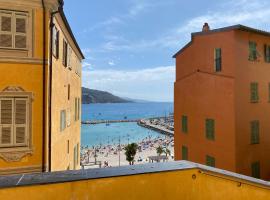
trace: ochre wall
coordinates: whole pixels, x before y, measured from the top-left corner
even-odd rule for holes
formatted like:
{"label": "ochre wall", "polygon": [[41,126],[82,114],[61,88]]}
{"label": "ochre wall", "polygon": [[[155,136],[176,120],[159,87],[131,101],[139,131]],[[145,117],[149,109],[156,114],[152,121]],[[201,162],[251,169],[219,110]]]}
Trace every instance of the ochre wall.
{"label": "ochre wall", "polygon": [[27,200],[64,199],[74,199],[109,200],[107,199],[124,200],[128,199],[131,200],[147,200],[151,199],[160,200],[168,199],[173,200],[177,200],[181,199],[186,200],[203,199],[236,200],[265,200],[270,199],[270,192],[269,187],[266,187],[234,178],[229,178],[223,175],[210,173],[200,173],[199,170],[192,169],[190,170],[186,170],[170,172],[165,172],[128,176],[80,181],[55,184],[29,186],[27,187],[17,187],[4,189],[0,189],[0,193],[1,199],[10,200],[16,199]]}
{"label": "ochre wall", "polygon": [[[194,37],[192,44],[176,57],[176,75],[175,90],[174,94],[175,98],[174,102],[175,116],[175,160],[182,160],[182,145],[188,146],[188,160],[204,164],[206,163],[206,155],[215,157],[216,167],[232,171],[236,171],[235,157],[236,145],[235,141],[234,92],[234,46],[235,48],[234,32],[225,32]],[[215,120],[215,141],[206,139],[205,126],[205,120],[208,118]],[[222,48],[222,72],[215,72],[214,67],[214,56],[215,48]],[[182,133],[181,125],[182,121],[182,115],[188,116],[188,134]]]}
{"label": "ochre wall", "polygon": [[[33,95],[31,119],[32,117],[32,123],[30,128],[32,129],[32,139],[30,142],[33,147],[33,154],[25,156],[19,161],[10,161],[8,162],[0,158],[0,174],[16,173],[29,172],[40,172],[42,169],[42,137],[43,129],[42,131],[43,123],[43,68],[42,51],[43,53],[42,44],[42,9],[36,7],[32,9],[28,6],[27,9],[31,9],[31,14],[33,23],[32,30],[32,38],[29,39],[33,40],[30,45],[33,45],[33,53],[27,57],[22,58],[14,53],[13,56],[8,58],[4,56],[4,52],[0,57],[0,72],[1,76],[0,83],[0,92],[4,89],[9,86],[19,87],[23,88],[27,92],[31,92]],[[15,6],[13,3],[9,6],[8,2],[0,4],[0,9]],[[20,11],[20,6],[16,5],[16,9]],[[13,152],[16,152],[15,148]]]}
{"label": "ochre wall", "polygon": [[[70,37],[67,31],[64,27],[64,25],[60,17],[56,16],[54,23],[59,31],[60,38],[59,39],[59,58],[57,59],[53,56],[53,76],[52,113],[52,171],[56,171],[70,169],[80,169],[80,158],[78,157],[78,162],[74,167],[74,147],[78,144],[80,144],[81,120],[75,121],[75,98],[81,98],[81,76],[75,72],[76,68],[80,71],[81,69],[81,59],[79,54],[76,54],[76,50]],[[63,38],[72,46],[71,67],[73,68],[66,67],[62,64],[63,56]],[[70,111],[70,126],[67,126],[65,130],[61,132],[60,129],[60,111],[65,109],[68,117],[68,108]],[[70,84],[70,98],[68,101],[68,84]],[[78,151],[80,152],[80,146]],[[69,148],[68,145],[68,140],[69,142]]]}

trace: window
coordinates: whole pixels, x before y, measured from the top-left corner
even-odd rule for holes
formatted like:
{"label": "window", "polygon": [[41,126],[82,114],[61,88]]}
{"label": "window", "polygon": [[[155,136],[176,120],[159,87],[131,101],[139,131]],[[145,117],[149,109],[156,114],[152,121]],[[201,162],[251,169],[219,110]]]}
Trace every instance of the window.
{"label": "window", "polygon": [[78,118],[76,119],[80,120],[81,115],[80,117],[81,114],[80,113],[81,107],[80,109],[81,105],[81,100],[82,99],[78,98]]}
{"label": "window", "polygon": [[183,115],[182,118],[182,131],[183,133],[187,133],[188,131],[188,117]]}
{"label": "window", "polygon": [[22,12],[8,11],[0,10],[0,48],[23,49],[27,49],[27,21],[28,15],[26,12]]}
{"label": "window", "polygon": [[59,32],[57,28],[56,27],[55,25],[53,28],[53,39],[52,50],[54,57],[58,59],[59,57]]}
{"label": "window", "polygon": [[216,72],[220,72],[221,70],[221,65],[222,61],[221,54],[221,48],[216,48],[215,51],[215,70]]}
{"label": "window", "polygon": [[26,97],[0,97],[0,147],[23,147],[28,146],[28,142],[29,118],[28,120],[29,114],[29,104],[28,106],[29,99]]}
{"label": "window", "polygon": [[77,116],[78,110],[77,109],[77,105],[78,101],[77,103],[77,98],[75,98],[75,111],[74,115],[75,119],[74,117],[75,121],[77,121]]}
{"label": "window", "polygon": [[67,53],[67,66],[70,68],[68,69],[72,69],[71,60],[72,53],[72,49],[68,44]]}
{"label": "window", "polygon": [[265,45],[265,62],[270,63],[270,45]]}
{"label": "window", "polygon": [[270,83],[268,83],[268,100],[270,103]]}
{"label": "window", "polygon": [[66,112],[67,111],[63,110],[60,112],[60,130],[61,132],[65,130],[66,126]]}
{"label": "window", "polygon": [[75,98],[75,121],[80,120],[80,108],[81,110],[80,105],[81,103],[80,100],[81,102],[80,98]]}
{"label": "window", "polygon": [[252,177],[256,178],[260,178],[260,162],[255,162],[251,164],[252,173]]}
{"label": "window", "polygon": [[66,125],[68,128],[71,124],[71,112],[69,107],[66,112]]}
{"label": "window", "polygon": [[63,41],[63,64],[66,68],[67,66],[67,57],[68,45],[65,39]]}
{"label": "window", "polygon": [[250,99],[252,103],[254,103],[258,102],[259,98],[258,93],[258,83],[256,82],[252,82],[250,85]]}
{"label": "window", "polygon": [[252,121],[251,124],[251,144],[259,144],[259,121],[255,120],[256,121]]}
{"label": "window", "polygon": [[68,100],[70,100],[70,84],[68,84]]}
{"label": "window", "polygon": [[206,131],[205,129],[206,133],[206,138],[210,140],[214,140],[215,138],[215,121],[212,119],[206,119],[205,123]]}
{"label": "window", "polygon": [[186,146],[182,146],[182,160],[188,160],[188,148]]}
{"label": "window", "polygon": [[69,154],[70,143],[68,139],[67,142],[67,154]]}
{"label": "window", "polygon": [[215,158],[211,156],[207,155],[206,158],[206,165],[211,167],[215,167]]}
{"label": "window", "polygon": [[257,60],[258,54],[257,50],[257,46],[256,42],[254,42],[250,41],[249,44],[249,59],[250,61],[254,61]]}
{"label": "window", "polygon": [[79,163],[79,144],[77,144],[76,146],[75,144],[74,151],[74,169],[76,169],[76,167]]}

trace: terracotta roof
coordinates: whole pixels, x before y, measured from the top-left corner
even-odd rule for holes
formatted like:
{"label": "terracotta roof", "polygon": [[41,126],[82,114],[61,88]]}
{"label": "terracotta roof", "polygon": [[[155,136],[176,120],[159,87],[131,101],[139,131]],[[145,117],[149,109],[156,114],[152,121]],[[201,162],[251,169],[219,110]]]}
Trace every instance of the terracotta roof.
{"label": "terracotta roof", "polygon": [[221,28],[210,30],[206,32],[200,31],[202,32],[197,32],[191,33],[192,39],[191,41],[176,53],[173,57],[174,59],[179,54],[185,49],[192,44],[193,37],[201,35],[207,35],[209,34],[222,32],[234,30],[238,30],[250,32],[263,35],[265,36],[269,36],[270,38],[270,32],[265,31],[258,29],[253,28],[239,24],[237,25],[235,25]]}

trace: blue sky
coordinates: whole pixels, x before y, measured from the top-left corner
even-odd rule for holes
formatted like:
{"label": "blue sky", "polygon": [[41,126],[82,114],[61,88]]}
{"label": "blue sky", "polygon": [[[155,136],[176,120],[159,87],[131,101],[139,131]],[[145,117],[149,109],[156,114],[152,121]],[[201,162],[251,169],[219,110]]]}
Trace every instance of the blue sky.
{"label": "blue sky", "polygon": [[173,85],[175,78],[175,62],[171,56],[190,40],[190,33],[200,31],[204,22],[208,22],[211,28],[218,28],[231,25],[240,24],[270,31],[270,0],[259,0],[255,1],[249,0],[207,0],[203,1],[193,0],[186,1],[178,0],[100,0],[93,1],[85,0],[65,0],[65,12],[75,35],[84,53],[86,58],[83,64],[83,86],[90,88],[108,91],[122,97],[126,97],[157,101],[173,101]]}

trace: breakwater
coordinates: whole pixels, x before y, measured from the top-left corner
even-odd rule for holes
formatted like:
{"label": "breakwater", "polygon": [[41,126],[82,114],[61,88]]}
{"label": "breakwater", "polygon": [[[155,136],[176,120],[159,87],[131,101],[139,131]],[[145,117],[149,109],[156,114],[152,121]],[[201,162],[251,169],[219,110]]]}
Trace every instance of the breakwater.
{"label": "breakwater", "polygon": [[115,123],[124,123],[133,122],[137,122],[141,120],[139,119],[127,119],[125,120],[94,120],[84,121],[80,122],[83,124],[87,124],[91,125],[92,123],[92,125],[106,123],[106,124]]}
{"label": "breakwater", "polygon": [[138,125],[143,127],[146,128],[156,131],[162,134],[170,136],[174,136],[174,131],[169,129],[164,126],[157,124],[155,124],[151,123],[151,120],[141,120],[137,122]]}

